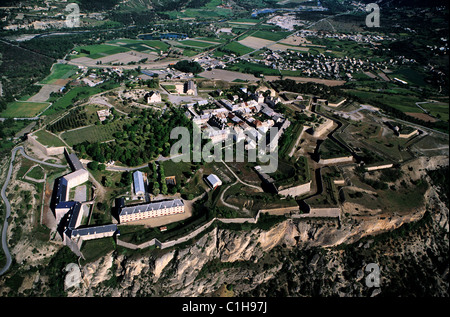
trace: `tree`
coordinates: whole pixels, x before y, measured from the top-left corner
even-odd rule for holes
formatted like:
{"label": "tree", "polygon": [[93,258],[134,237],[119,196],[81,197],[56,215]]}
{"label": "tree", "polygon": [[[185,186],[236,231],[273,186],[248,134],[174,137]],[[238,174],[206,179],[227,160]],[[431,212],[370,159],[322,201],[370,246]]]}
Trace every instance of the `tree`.
{"label": "tree", "polygon": [[168,188],[166,183],[163,179],[161,186],[161,192],[163,195],[167,195],[168,193]]}
{"label": "tree", "polygon": [[94,171],[98,170],[99,166],[99,163],[96,161],[91,161],[93,162],[89,162],[87,165],[88,168]]}
{"label": "tree", "polygon": [[203,71],[203,69],[198,62],[191,62],[187,60],[183,60],[176,63],[173,67],[178,70],[186,73],[190,73],[197,74]]}
{"label": "tree", "polygon": [[103,185],[107,187],[111,187],[114,186],[114,182],[111,177],[107,176],[103,176],[102,181]]}

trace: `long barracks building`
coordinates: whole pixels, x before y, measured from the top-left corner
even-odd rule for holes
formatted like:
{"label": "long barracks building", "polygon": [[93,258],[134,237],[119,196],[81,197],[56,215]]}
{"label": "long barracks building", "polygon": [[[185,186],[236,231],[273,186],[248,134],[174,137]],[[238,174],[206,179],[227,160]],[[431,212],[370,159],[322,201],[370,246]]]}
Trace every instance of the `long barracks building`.
{"label": "long barracks building", "polygon": [[120,223],[124,223],[128,222],[135,221],[157,217],[177,214],[184,213],[184,208],[185,206],[183,200],[179,199],[174,200],[154,202],[146,204],[133,206],[123,207],[120,210],[119,217]]}

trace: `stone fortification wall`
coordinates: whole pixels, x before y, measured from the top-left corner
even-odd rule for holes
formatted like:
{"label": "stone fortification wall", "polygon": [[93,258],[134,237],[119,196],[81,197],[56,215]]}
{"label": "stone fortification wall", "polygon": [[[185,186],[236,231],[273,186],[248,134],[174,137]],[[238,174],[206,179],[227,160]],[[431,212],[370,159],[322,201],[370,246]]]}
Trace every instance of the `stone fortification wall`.
{"label": "stone fortification wall", "polygon": [[64,154],[64,151],[65,147],[47,147],[42,144],[35,139],[37,138],[33,135],[28,135],[27,140],[29,142],[33,145],[40,149],[42,152],[48,156]]}
{"label": "stone fortification wall", "polygon": [[310,181],[307,183],[303,184],[284,189],[278,191],[278,194],[286,196],[290,196],[294,197],[302,195],[309,192],[311,189],[311,181]]}
{"label": "stone fortification wall", "polygon": [[332,164],[348,162],[353,162],[353,156],[346,156],[344,157],[333,158],[327,159],[320,159],[318,163],[321,164],[327,165]]}

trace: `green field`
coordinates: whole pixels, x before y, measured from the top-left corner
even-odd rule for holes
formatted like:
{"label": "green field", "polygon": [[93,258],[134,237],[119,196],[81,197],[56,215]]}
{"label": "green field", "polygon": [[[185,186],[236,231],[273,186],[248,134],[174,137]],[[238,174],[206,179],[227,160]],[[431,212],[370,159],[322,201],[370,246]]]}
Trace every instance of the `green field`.
{"label": "green field", "polygon": [[42,112],[45,108],[49,106],[49,102],[44,102],[40,103],[36,102],[27,102],[15,101],[8,104],[6,110],[0,113],[0,117],[11,118],[31,118],[36,116]]}
{"label": "green field", "polygon": [[399,69],[388,75],[391,79],[396,78],[403,80],[411,84],[416,85],[422,87],[428,85],[425,81],[425,74],[413,68],[407,67],[400,67]]}
{"label": "green field", "polygon": [[359,90],[348,90],[348,92],[362,99],[365,103],[379,102],[390,106],[403,112],[420,113],[424,112],[419,108],[414,103],[422,101],[420,98],[413,95],[412,94],[408,95],[393,94],[384,92],[378,92]]}
{"label": "green field", "polygon": [[185,46],[190,46],[202,48],[207,48],[215,45],[215,44],[198,41],[192,40],[181,40],[183,41],[179,41],[179,43]]}
{"label": "green field", "polygon": [[327,138],[320,146],[319,150],[320,158],[323,159],[328,159],[341,157],[350,155],[350,153],[348,152],[340,146],[330,139]]}
{"label": "green field", "polygon": [[[126,52],[130,50],[131,49],[121,46],[116,46],[104,44],[99,44],[97,45],[80,46],[75,48],[75,49],[79,54],[71,58],[88,57],[94,59],[96,59],[110,55]],[[82,54],[81,50],[84,50],[89,52],[89,54],[83,52]]]}
{"label": "green field", "polygon": [[432,103],[420,104],[420,106],[430,112],[431,115],[440,119],[444,121],[448,121],[449,119],[449,103],[439,102],[435,102],[437,103]]}
{"label": "green field", "polygon": [[54,83],[57,79],[64,79],[68,78],[77,72],[78,68],[78,67],[72,65],[64,64],[54,64],[52,68],[52,70],[51,74],[41,81],[41,84],[50,84]]}
{"label": "green field", "polygon": [[281,40],[285,38],[292,33],[290,32],[285,32],[281,31],[277,32],[263,31],[256,31],[255,33],[251,34],[251,36],[260,38],[273,41],[277,41]]}
{"label": "green field", "polygon": [[225,41],[224,39],[221,39],[213,37],[200,37],[195,39],[200,40],[206,41],[215,42],[219,44],[222,43],[226,42]]}
{"label": "green field", "polygon": [[72,107],[74,103],[78,101],[96,94],[115,88],[120,85],[116,83],[104,83],[93,87],[76,87],[72,89],[63,96],[54,102],[50,108],[45,111],[44,115],[51,115],[58,112]]}
{"label": "green field", "polygon": [[43,179],[44,177],[44,172],[43,168],[39,166],[36,166],[30,170],[26,175],[27,176],[36,179]]}
{"label": "green field", "polygon": [[223,47],[223,49],[228,50],[235,54],[239,56],[247,54],[255,50],[241,44],[237,42],[231,42]]}
{"label": "green field", "polygon": [[41,130],[33,134],[37,137],[37,141],[42,144],[46,146],[52,147],[56,147],[65,146],[65,145],[60,139],[48,132],[44,130]]}
{"label": "green field", "polygon": [[125,121],[121,120],[109,123],[105,125],[94,125],[83,128],[62,133],[61,137],[71,146],[87,141],[91,143],[98,142],[102,142],[109,141],[114,139],[113,134],[118,131],[122,129],[122,127],[125,123]]}
{"label": "green field", "polygon": [[167,51],[169,47],[170,46],[166,43],[162,41],[156,40],[150,40],[128,39],[116,39],[118,40],[114,40],[106,42],[106,44],[120,45],[120,47],[124,47],[125,48],[142,52],[152,50],[158,50]]}
{"label": "green field", "polygon": [[225,69],[240,72],[260,75],[261,74],[269,76],[280,76],[280,74],[287,76],[298,76],[300,72],[292,71],[275,69],[265,65],[243,61],[239,61],[239,62],[228,67]]}
{"label": "green field", "polygon": [[170,19],[193,18],[209,18],[226,17],[231,16],[234,12],[230,9],[220,8],[216,7],[222,2],[217,0],[213,0],[201,8],[198,9],[188,8],[182,11],[164,11],[163,13],[169,15]]}
{"label": "green field", "polygon": [[184,48],[183,51],[183,56],[191,57],[196,55],[200,53],[196,51],[191,49]]}

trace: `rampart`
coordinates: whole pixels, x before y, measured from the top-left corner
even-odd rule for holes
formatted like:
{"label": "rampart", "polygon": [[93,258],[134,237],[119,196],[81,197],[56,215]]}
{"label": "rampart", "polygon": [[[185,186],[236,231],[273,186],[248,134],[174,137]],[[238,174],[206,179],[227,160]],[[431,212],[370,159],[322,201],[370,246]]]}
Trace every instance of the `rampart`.
{"label": "rampart", "polygon": [[[299,207],[282,207],[284,208],[279,208],[259,210],[255,217],[243,218],[214,218],[187,235],[177,239],[164,242],[162,242],[155,238],[151,240],[138,245],[123,241],[117,238],[117,245],[135,250],[138,249],[143,249],[151,246],[155,246],[164,249],[186,242],[193,238],[210,227],[215,221],[219,221],[223,223],[257,223],[261,214],[266,212],[273,215],[283,215],[295,211],[293,212],[299,211]],[[305,218],[309,217],[312,218],[316,217],[329,218],[329,217],[336,218],[340,218],[341,209],[337,207],[335,208],[314,208],[310,210],[310,213],[306,214],[294,214],[290,216],[293,218]]]}
{"label": "rampart", "polygon": [[318,163],[321,164],[327,165],[332,164],[342,163],[349,162],[353,162],[353,156],[344,156],[346,157],[341,157],[326,159],[320,159]]}
{"label": "rampart", "polygon": [[373,171],[377,170],[390,168],[393,167],[393,164],[387,164],[385,165],[380,165],[368,167],[366,167],[367,172],[368,171]]}
{"label": "rampart", "polygon": [[48,156],[63,154],[64,154],[64,151],[65,147],[47,147],[42,144],[38,141],[36,140],[36,136],[32,135],[28,135],[27,139],[30,143],[38,148],[44,153]]}
{"label": "rampart", "polygon": [[309,192],[311,189],[311,181],[310,181],[307,183],[303,184],[284,189],[278,191],[278,194],[286,196],[290,196],[294,197],[302,195]]}

